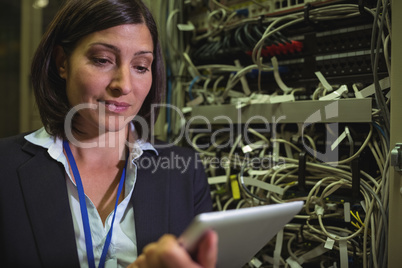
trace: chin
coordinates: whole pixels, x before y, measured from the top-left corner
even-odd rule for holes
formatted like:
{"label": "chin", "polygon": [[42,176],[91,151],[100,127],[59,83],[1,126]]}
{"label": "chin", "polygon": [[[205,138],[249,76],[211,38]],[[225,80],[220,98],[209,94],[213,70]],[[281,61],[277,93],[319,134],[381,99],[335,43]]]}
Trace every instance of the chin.
{"label": "chin", "polygon": [[104,129],[106,133],[107,132],[117,132],[126,129],[127,125],[129,125],[133,117],[129,117],[125,118],[121,116],[117,117],[111,116],[106,118],[103,120],[104,124],[101,123],[99,124],[100,130]]}

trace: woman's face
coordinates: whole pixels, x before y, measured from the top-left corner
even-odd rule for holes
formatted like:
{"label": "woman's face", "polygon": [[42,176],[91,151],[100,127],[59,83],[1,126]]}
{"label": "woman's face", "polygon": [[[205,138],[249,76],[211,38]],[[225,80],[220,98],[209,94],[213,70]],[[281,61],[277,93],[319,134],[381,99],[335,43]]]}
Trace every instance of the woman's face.
{"label": "woman's face", "polygon": [[80,116],[74,122],[77,128],[85,133],[92,133],[99,130],[110,131],[118,131],[123,129],[134,117],[138,112],[152,85],[152,78],[151,67],[153,60],[153,41],[149,30],[145,24],[128,24],[114,27],[91,34],[81,39],[72,53],[69,57],[62,55],[59,66],[59,73],[66,81],[67,96],[71,106],[76,108]]}

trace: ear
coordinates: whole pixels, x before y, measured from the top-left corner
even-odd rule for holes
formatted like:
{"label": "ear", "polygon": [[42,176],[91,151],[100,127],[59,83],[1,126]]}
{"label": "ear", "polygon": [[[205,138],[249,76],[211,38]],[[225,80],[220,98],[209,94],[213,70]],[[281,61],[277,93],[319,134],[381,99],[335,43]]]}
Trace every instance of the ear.
{"label": "ear", "polygon": [[53,52],[57,70],[61,78],[66,79],[67,77],[67,57],[65,53],[63,48],[59,45],[55,47]]}

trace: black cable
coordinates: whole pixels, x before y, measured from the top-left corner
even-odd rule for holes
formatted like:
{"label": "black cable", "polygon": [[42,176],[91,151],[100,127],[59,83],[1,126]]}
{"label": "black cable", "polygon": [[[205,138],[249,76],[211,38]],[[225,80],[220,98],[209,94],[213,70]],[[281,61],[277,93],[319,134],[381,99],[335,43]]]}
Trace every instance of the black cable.
{"label": "black cable", "polygon": [[305,224],[303,223],[301,223],[300,230],[300,234],[302,241],[302,243],[305,243],[306,241],[303,231]]}
{"label": "black cable", "polygon": [[244,28],[244,34],[246,39],[247,39],[250,49],[251,49],[257,44],[258,40],[253,37],[251,33],[250,26],[250,24],[246,24]]}
{"label": "black cable", "polygon": [[234,34],[236,44],[241,48],[244,50],[247,50],[248,48],[248,47],[244,42],[242,39],[241,35],[242,27],[238,27],[235,32],[235,36]]}
{"label": "black cable", "polygon": [[210,46],[210,50],[209,53],[211,57],[213,57],[218,53],[222,46],[222,42],[215,42]]}
{"label": "black cable", "polygon": [[223,38],[222,45],[222,49],[224,50],[229,49],[231,48],[230,41],[231,37],[230,34],[225,34],[225,36]]}
{"label": "black cable", "polygon": [[[272,35],[270,36],[264,40],[264,44],[265,44],[269,46],[275,43],[272,39],[272,36],[274,35]],[[259,39],[261,39],[262,35],[263,36],[266,29],[261,29],[262,30],[264,31],[260,31],[260,29],[262,26],[259,25],[259,26],[255,28],[255,32],[256,30],[257,34],[261,36]]]}
{"label": "black cable", "polygon": [[193,58],[197,59],[201,57],[201,56],[208,47],[210,44],[208,43],[206,43],[200,47],[192,54]]}

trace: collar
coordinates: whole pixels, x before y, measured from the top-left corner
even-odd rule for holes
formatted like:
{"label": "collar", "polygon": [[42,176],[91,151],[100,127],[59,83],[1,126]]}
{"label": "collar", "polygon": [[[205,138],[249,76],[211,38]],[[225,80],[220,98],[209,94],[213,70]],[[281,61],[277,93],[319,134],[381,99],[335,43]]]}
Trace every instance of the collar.
{"label": "collar", "polygon": [[[24,138],[31,143],[44,148],[48,150],[49,155],[54,159],[61,161],[60,157],[64,158],[63,149],[63,141],[61,138],[52,136],[46,132],[46,131],[43,127],[38,130],[30,134],[25,136]],[[146,141],[137,138],[133,122],[130,125],[130,132],[129,139],[131,151],[132,161],[138,158],[142,155],[143,151],[153,151],[158,156],[158,152],[153,145]]]}

